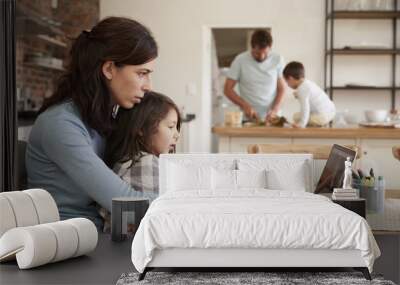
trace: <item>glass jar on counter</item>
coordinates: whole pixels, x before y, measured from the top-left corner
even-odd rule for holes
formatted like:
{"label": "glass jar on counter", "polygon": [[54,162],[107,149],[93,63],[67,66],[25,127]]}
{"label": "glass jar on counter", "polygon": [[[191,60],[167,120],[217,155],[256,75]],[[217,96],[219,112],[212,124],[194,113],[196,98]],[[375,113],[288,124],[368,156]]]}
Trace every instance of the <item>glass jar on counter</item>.
{"label": "glass jar on counter", "polygon": [[242,126],[243,117],[243,113],[238,107],[234,106],[232,106],[224,108],[224,124],[225,126],[240,127]]}

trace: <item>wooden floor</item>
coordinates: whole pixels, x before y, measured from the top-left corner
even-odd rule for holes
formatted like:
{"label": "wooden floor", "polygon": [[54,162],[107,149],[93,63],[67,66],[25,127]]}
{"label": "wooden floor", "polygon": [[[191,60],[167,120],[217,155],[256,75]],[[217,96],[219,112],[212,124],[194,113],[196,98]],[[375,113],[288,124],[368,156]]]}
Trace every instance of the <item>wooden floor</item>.
{"label": "wooden floor", "polygon": [[374,269],[374,273],[379,273],[384,275],[385,279],[392,280],[395,284],[400,284],[400,234],[390,234],[392,235],[384,234],[374,234],[375,238],[381,251],[381,256],[375,262]]}
{"label": "wooden floor", "polygon": [[[376,260],[374,268],[374,272],[380,273],[384,275],[386,279],[392,280],[395,284],[400,284],[400,231],[373,231],[376,240],[381,251],[381,257]],[[400,199],[400,190],[385,190],[385,198],[390,199]]]}

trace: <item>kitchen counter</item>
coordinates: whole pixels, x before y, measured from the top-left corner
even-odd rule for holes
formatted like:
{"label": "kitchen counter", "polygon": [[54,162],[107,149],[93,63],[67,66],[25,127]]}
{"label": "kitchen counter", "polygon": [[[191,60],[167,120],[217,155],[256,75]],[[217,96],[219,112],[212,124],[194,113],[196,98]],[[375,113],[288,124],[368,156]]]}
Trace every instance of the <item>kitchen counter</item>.
{"label": "kitchen counter", "polygon": [[374,139],[400,139],[400,129],[390,128],[367,128],[363,127],[341,128],[293,128],[271,127],[234,127],[216,126],[212,128],[212,132],[218,136],[239,137],[264,137],[295,138],[344,138],[359,139],[363,138]]}
{"label": "kitchen counter", "polygon": [[245,153],[250,145],[258,144],[301,145],[299,144],[312,145],[329,145],[336,144],[357,146],[361,155],[361,159],[356,162],[356,167],[365,169],[374,168],[378,175],[383,175],[386,179],[386,187],[389,189],[400,189],[400,162],[393,157],[392,152],[392,147],[400,144],[400,129],[392,128],[372,128],[362,127],[340,128],[307,128],[301,129],[291,128],[254,126],[244,127],[234,127],[216,126],[211,130],[218,137],[218,152],[231,153]]}

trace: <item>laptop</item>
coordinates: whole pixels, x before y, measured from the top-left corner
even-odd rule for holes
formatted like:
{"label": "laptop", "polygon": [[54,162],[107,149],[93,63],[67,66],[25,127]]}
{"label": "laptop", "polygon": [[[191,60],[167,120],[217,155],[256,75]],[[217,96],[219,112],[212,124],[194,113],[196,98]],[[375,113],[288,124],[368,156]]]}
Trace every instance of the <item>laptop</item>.
{"label": "laptop", "polygon": [[334,188],[341,188],[343,183],[345,165],[344,164],[348,156],[353,163],[356,156],[356,151],[340,145],[334,144],[331,150],[327,161],[320,178],[317,184],[314,194],[323,193],[332,193]]}

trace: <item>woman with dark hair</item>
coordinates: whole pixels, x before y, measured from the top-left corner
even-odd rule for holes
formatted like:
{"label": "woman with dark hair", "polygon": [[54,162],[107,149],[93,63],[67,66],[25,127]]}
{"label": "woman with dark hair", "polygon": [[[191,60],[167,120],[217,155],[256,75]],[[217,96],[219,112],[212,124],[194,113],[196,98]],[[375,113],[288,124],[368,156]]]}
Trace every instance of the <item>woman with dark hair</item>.
{"label": "woman with dark hair", "polygon": [[[181,123],[181,119],[178,108],[174,102],[167,96],[154,92],[148,92],[145,96],[140,104],[131,109],[120,108],[116,118],[117,126],[112,132],[108,139],[106,149],[106,163],[124,180],[128,183],[136,190],[145,193],[159,194],[159,185],[158,158],[160,154],[174,152],[179,135]],[[108,232],[110,217],[103,207],[100,212],[106,222],[104,229]]]}
{"label": "woman with dark hair", "polygon": [[146,91],[150,90],[150,74],[153,70],[155,58],[157,57],[157,45],[149,30],[136,21],[118,17],[110,17],[101,21],[90,31],[83,31],[74,42],[71,49],[68,69],[61,79],[55,92],[44,104],[30,134],[26,156],[29,187],[43,188],[50,192],[58,206],[61,218],[86,217],[94,221],[101,228],[102,220],[97,211],[96,202],[110,211],[112,198],[119,196],[145,196],[152,199],[156,196],[150,193],[146,195],[134,189],[127,183],[120,179],[103,161],[105,142],[115,124],[113,117],[119,106],[129,109],[140,103]]}

